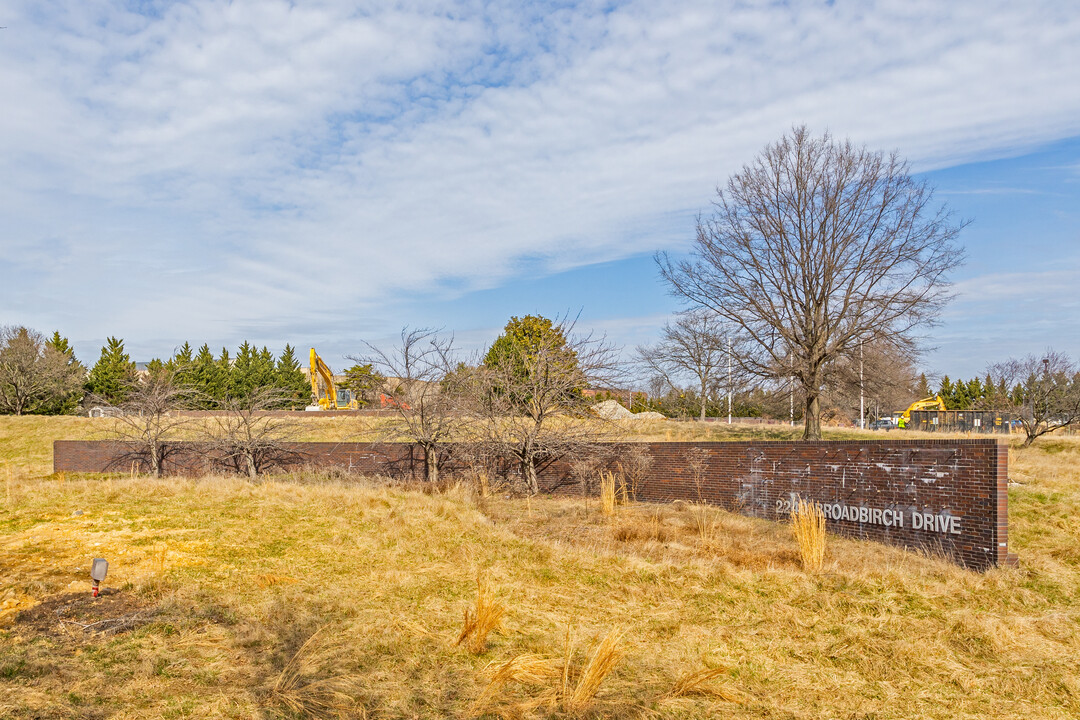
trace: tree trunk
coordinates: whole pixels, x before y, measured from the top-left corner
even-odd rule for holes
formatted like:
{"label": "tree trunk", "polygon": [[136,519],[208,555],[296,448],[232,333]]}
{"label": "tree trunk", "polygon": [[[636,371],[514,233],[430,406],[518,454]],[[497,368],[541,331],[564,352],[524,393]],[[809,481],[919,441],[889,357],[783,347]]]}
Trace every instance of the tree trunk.
{"label": "tree trunk", "polygon": [[150,448],[150,454],[151,474],[155,477],[160,477],[161,473],[161,454],[160,447],[153,443]]}
{"label": "tree trunk", "polygon": [[522,476],[530,493],[534,495],[539,492],[537,475],[534,460],[531,454],[529,454],[521,460],[521,470]]}
{"label": "tree trunk", "polygon": [[249,452],[245,454],[245,457],[248,475],[251,480],[255,480],[257,477],[257,467],[253,453]]}
{"label": "tree trunk", "polygon": [[821,435],[820,402],[819,391],[815,391],[807,390],[804,418],[804,440],[821,440]]}
{"label": "tree trunk", "polygon": [[428,483],[437,483],[439,479],[439,473],[437,451],[436,447],[424,446],[425,472],[425,476]]}
{"label": "tree trunk", "polygon": [[706,417],[706,407],[707,403],[706,394],[707,388],[706,383],[703,379],[701,385],[700,402],[701,402],[699,422],[704,422]]}

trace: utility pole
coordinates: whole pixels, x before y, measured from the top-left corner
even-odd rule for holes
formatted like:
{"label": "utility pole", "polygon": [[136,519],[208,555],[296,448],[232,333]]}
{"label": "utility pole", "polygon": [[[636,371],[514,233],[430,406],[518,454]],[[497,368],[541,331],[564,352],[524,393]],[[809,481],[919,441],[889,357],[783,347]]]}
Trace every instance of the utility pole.
{"label": "utility pole", "polygon": [[794,419],[794,388],[793,365],[793,356],[792,351],[789,350],[789,370],[792,374],[789,377],[789,389],[790,411],[790,426],[794,427],[795,424]]}
{"label": "utility pole", "polygon": [[863,363],[863,345],[860,343],[860,406],[860,429],[865,429],[864,395],[864,377],[863,372],[864,368]]}
{"label": "utility pole", "polygon": [[728,353],[728,398],[728,425],[732,424],[732,394],[733,390],[732,371],[732,345],[730,335],[727,336]]}

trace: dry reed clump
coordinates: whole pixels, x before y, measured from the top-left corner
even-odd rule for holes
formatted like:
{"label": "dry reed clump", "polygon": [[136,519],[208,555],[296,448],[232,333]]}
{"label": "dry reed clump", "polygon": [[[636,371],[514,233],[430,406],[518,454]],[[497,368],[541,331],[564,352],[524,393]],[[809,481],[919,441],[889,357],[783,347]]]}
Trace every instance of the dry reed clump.
{"label": "dry reed clump", "polygon": [[666,544],[671,538],[670,529],[662,523],[658,509],[647,516],[637,515],[623,521],[613,529],[613,536],[616,541],[627,542],[638,540],[653,541]]}
{"label": "dry reed clump", "polygon": [[718,524],[715,517],[707,502],[703,501],[690,503],[691,513],[693,519],[695,531],[700,541],[701,547],[707,547],[711,545],[715,539]]}
{"label": "dry reed clump", "polygon": [[[487,686],[472,706],[472,714],[476,715],[491,711],[506,715],[520,715],[540,707],[578,715],[592,705],[603,682],[614,669],[624,654],[619,645],[624,633],[613,630],[605,636],[584,666],[576,670],[572,667],[574,654],[571,631],[567,628],[563,658],[552,658],[529,654],[515,656],[495,669]],[[509,683],[531,686],[540,691],[527,700],[496,707],[495,700]]]}
{"label": "dry reed clump", "polygon": [[500,628],[507,610],[505,606],[495,600],[489,584],[482,575],[478,573],[477,578],[478,593],[474,609],[466,608],[464,612],[463,626],[455,644],[459,646],[465,644],[468,651],[474,654],[481,654],[487,650],[487,636],[494,630]]}
{"label": "dry reed clump", "polygon": [[721,685],[716,685],[715,681],[727,672],[726,668],[708,668],[680,676],[665,697],[674,698],[698,695],[717,697],[726,701],[740,704],[745,702],[745,698],[739,693]]}
{"label": "dry reed clump", "polygon": [[325,626],[311,635],[288,661],[269,690],[266,704],[278,707],[300,717],[321,718],[339,718],[358,715],[362,717],[367,716],[362,707],[357,705],[355,698],[359,686],[358,677],[341,671],[340,652],[325,645],[321,638]]}
{"label": "dry reed clump", "polygon": [[576,683],[571,683],[569,670],[571,655],[570,631],[567,632],[566,655],[562,680],[562,707],[568,712],[574,713],[582,711],[591,704],[604,679],[610,674],[624,654],[619,645],[623,633],[616,631],[610,632],[601,642],[587,664],[578,676]]}
{"label": "dry reed clump", "polygon": [[616,513],[616,477],[611,471],[601,471],[600,476],[600,495],[602,512],[604,516],[613,517]]}
{"label": "dry reed clump", "polygon": [[803,567],[807,572],[816,572],[822,568],[826,541],[825,518],[819,505],[812,501],[805,501],[800,498],[791,514],[791,526],[793,535],[798,545]]}

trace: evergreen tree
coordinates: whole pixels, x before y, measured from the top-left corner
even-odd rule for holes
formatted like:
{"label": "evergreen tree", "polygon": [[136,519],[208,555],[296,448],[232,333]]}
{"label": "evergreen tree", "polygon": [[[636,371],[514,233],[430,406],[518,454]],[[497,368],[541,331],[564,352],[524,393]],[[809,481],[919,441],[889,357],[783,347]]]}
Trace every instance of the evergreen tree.
{"label": "evergreen tree", "polygon": [[197,393],[198,399],[197,404],[204,409],[212,408],[217,398],[223,397],[223,381],[221,369],[207,344],[203,344],[193,359],[189,371],[189,385]]}
{"label": "evergreen tree", "polygon": [[213,399],[220,401],[230,397],[235,397],[234,384],[233,362],[227,349],[223,346],[220,357],[216,360],[216,365],[218,369],[218,382]]}
{"label": "evergreen tree", "polygon": [[84,396],[84,384],[87,372],[85,367],[76,357],[68,339],[60,335],[59,331],[54,331],[53,335],[45,344],[59,355],[64,357],[71,376],[75,381],[68,391],[55,397],[52,402],[46,404],[44,410],[45,414],[75,414]]}
{"label": "evergreen tree", "polygon": [[173,373],[173,377],[176,384],[183,386],[191,386],[193,383],[191,375],[193,360],[193,352],[189,343],[185,342],[174,354],[167,364],[169,371]]}
{"label": "evergreen tree", "polygon": [[956,402],[954,391],[954,387],[947,374],[942,379],[940,387],[937,395],[941,397],[942,401],[945,403],[945,407],[953,410]]}
{"label": "evergreen tree", "polygon": [[230,389],[230,397],[237,398],[247,397],[258,385],[256,377],[257,373],[256,363],[257,359],[257,350],[245,340],[239,348],[231,370]]}
{"label": "evergreen tree", "polygon": [[375,393],[385,382],[385,378],[375,371],[372,363],[362,364],[357,363],[345,371],[345,380],[341,385],[351,391],[359,406],[364,407],[370,403],[374,397]]}
{"label": "evergreen tree", "polygon": [[103,399],[111,404],[117,404],[124,401],[137,381],[137,373],[135,364],[124,350],[123,340],[110,336],[102,349],[100,358],[91,370],[85,387],[88,392]]}
{"label": "evergreen tree", "polygon": [[276,372],[275,359],[273,355],[265,345],[259,352],[254,363],[254,371],[253,376],[256,382],[255,388],[271,388],[276,386]]}
{"label": "evergreen tree", "polygon": [[295,350],[288,343],[276,362],[274,384],[281,389],[290,406],[295,408],[306,406],[310,400],[311,393],[310,378],[304,372],[295,356]]}
{"label": "evergreen tree", "polygon": [[171,369],[166,363],[159,358],[154,358],[147,363],[147,376],[155,381],[159,381],[164,379],[171,374]]}
{"label": "evergreen tree", "polygon": [[934,394],[930,388],[925,372],[919,376],[917,389],[917,393],[920,399],[923,398],[930,397]]}

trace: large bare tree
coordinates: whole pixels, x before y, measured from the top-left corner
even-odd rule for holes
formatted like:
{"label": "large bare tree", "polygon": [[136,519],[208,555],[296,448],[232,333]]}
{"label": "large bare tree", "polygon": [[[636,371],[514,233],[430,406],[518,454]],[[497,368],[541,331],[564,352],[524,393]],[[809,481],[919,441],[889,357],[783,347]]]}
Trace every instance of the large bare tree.
{"label": "large bare tree", "polygon": [[699,308],[679,313],[674,322],[666,323],[657,344],[638,346],[637,352],[640,363],[650,375],[661,377],[669,388],[677,388],[688,379],[697,385],[700,407],[700,420],[704,421],[710,396],[714,390],[721,387],[733,392],[730,386],[734,375],[733,352],[734,342],[729,325],[725,325],[719,316],[709,310]]}
{"label": "large bare tree", "polygon": [[363,357],[349,356],[350,360],[370,366],[386,377],[385,386],[390,406],[396,415],[396,421],[388,424],[388,439],[411,441],[420,446],[424,454],[426,479],[431,482],[438,482],[440,453],[444,451],[442,444],[454,438],[463,424],[461,376],[454,372],[458,359],[453,346],[453,337],[440,336],[439,331],[428,328],[406,328],[402,329],[399,343],[391,349],[382,349],[367,343],[368,352]]}
{"label": "large bare tree", "polygon": [[895,153],[886,155],[824,135],[816,138],[804,127],[799,127],[769,146],[718,189],[712,216],[699,218],[695,243],[690,258],[674,262],[663,252],[655,258],[674,295],[711,310],[737,326],[750,342],[741,357],[745,368],[763,377],[795,376],[805,398],[805,439],[821,438],[820,396],[827,365],[863,343],[884,342],[914,353],[916,329],[933,321],[950,297],[946,275],[962,261],[962,251],[954,242],[965,223],[953,221],[946,207],[935,203],[930,185],[911,177],[908,164]]}
{"label": "large bare tree", "polygon": [[1020,420],[1026,436],[1024,446],[1029,446],[1041,435],[1080,423],[1080,370],[1067,354],[1051,350],[1039,356],[1032,355],[991,365],[988,370],[991,384],[989,397],[982,403],[995,410],[1015,413]]}

